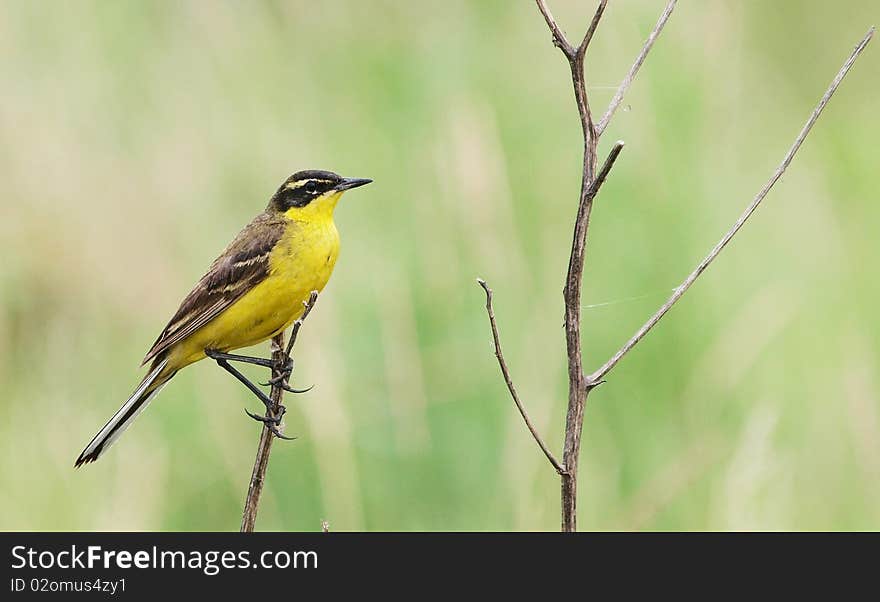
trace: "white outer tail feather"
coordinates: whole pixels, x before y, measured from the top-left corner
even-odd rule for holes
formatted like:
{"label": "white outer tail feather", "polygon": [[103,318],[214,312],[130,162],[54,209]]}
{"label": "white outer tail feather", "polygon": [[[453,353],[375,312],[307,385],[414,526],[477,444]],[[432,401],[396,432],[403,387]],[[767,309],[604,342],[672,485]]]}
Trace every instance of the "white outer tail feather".
{"label": "white outer tail feather", "polygon": [[[109,448],[130,425],[165,386],[168,381],[164,382],[142,399],[142,395],[160,374],[167,364],[167,359],[160,362],[145,378],[129,398],[94,437],[80,455],[77,464],[95,461]],[[134,404],[138,404],[136,409],[124,422],[120,422]],[[95,450],[99,451],[94,457]]]}

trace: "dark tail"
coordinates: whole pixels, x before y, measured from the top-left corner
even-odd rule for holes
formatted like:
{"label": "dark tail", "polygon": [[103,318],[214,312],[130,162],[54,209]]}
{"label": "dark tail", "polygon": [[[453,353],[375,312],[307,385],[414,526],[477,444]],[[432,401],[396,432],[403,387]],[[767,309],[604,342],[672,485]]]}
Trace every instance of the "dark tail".
{"label": "dark tail", "polygon": [[95,436],[82,452],[75,462],[75,467],[95,461],[108,449],[139,414],[159,392],[164,385],[174,376],[175,372],[168,374],[162,374],[167,364],[167,358],[155,363],[152,369],[125,403],[111,418],[107,423]]}

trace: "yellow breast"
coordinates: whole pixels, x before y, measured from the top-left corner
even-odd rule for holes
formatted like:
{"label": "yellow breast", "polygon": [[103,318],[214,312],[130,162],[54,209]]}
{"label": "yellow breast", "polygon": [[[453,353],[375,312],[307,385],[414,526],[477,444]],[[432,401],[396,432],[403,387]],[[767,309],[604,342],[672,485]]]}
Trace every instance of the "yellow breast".
{"label": "yellow breast", "polygon": [[339,236],[331,215],[326,219],[315,219],[303,221],[290,219],[286,231],[270,254],[268,276],[240,299],[209,323],[182,342],[171,352],[173,364],[179,368],[204,358],[204,349],[208,348],[225,351],[246,347],[267,340],[291,325],[304,312],[303,304],[313,290],[321,291],[329,280],[339,252]]}

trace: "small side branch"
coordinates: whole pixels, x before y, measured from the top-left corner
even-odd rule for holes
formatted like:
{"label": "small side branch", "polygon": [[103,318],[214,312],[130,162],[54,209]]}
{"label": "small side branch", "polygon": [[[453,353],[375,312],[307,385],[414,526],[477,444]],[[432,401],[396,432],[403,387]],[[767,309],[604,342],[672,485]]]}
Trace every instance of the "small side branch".
{"label": "small side branch", "polygon": [[808,119],[780,164],[749,205],[729,230],[683,282],[676,288],[674,293],[640,329],[601,367],[589,376],[589,382],[597,384],[660,320],[683,295],[725,247],[759,206],[774,185],[782,176],[829,101],[859,56],[873,37],[875,30],[872,26],[844,63]]}
{"label": "small side branch", "polygon": [[600,0],[599,5],[581,43],[577,49],[576,53],[582,57],[584,56],[587,50],[603,14],[607,4],[607,0]]}
{"label": "small side branch", "polygon": [[670,17],[676,5],[676,0],[669,0],[665,8],[639,54],[625,77],[618,88],[605,113],[596,125],[596,134],[601,136],[614,114],[622,102],[625,95],[631,85],[639,70]]}
{"label": "small side branch", "polygon": [[283,332],[273,337],[271,342],[272,358],[272,388],[269,396],[273,406],[267,408],[245,503],[240,532],[253,532],[273,442],[276,437],[277,425],[284,413],[282,402],[285,390],[290,390],[288,383],[290,372],[283,369],[289,364],[293,347],[302,324],[316,303],[318,294],[315,290],[306,302],[302,316],[294,323],[289,343],[285,349]]}
{"label": "small side branch", "polygon": [[290,357],[298,336],[300,330],[305,320],[315,306],[318,296],[318,291],[311,291],[309,298],[304,304],[304,311],[300,318],[295,321],[292,328],[290,339],[285,351],[287,357]]}
{"label": "small side branch", "polygon": [[565,474],[565,470],[549,449],[535,428],[519,397],[511,377],[502,352],[493,305],[493,292],[484,280],[478,278],[477,281],[486,293],[486,308],[494,341],[495,353],[501,371],[510,394],[526,425],[534,439],[556,471],[560,474]]}
{"label": "small side branch", "polygon": [[594,199],[599,190],[604,183],[613,166],[625,144],[623,141],[616,141],[604,163],[598,173],[590,193]]}

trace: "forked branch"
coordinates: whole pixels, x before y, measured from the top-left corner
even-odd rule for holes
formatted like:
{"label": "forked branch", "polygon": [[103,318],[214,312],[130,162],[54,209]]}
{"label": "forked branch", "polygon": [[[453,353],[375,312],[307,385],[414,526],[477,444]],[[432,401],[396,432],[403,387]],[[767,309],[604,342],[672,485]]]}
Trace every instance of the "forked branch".
{"label": "forked branch", "polygon": [[566,344],[568,364],[569,392],[562,463],[557,461],[535,429],[517,394],[501,351],[492,303],[492,292],[483,280],[477,280],[488,296],[486,305],[501,371],[513,399],[533,437],[561,477],[562,501],[562,530],[568,531],[576,530],[577,475],[585,404],[590,391],[602,382],[603,377],[630,351],[682,296],[741,228],[785,171],[827,103],[873,35],[874,28],[870,29],[841,68],[777,169],[734,225],[656,313],[600,368],[587,376],[583,370],[580,301],[587,237],[593,201],[623,148],[622,141],[614,145],[602,167],[598,169],[597,150],[599,139],[622,102],[634,79],[675,8],[676,0],[669,0],[642,48],[599,121],[593,122],[585,83],[584,64],[585,54],[605,10],[608,0],[601,0],[581,43],[576,48],[568,40],[543,0],[535,1],[553,37],[554,45],[560,48],[569,63],[576,104],[583,133],[583,166],[579,199],[564,291]]}

